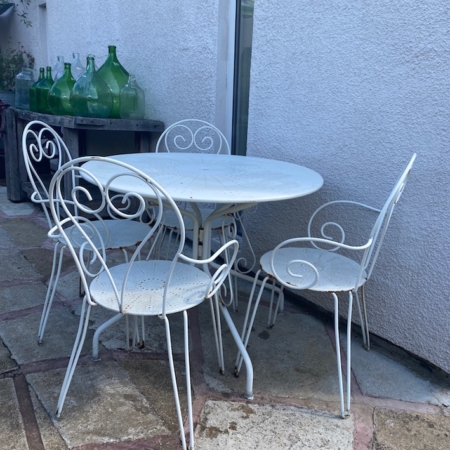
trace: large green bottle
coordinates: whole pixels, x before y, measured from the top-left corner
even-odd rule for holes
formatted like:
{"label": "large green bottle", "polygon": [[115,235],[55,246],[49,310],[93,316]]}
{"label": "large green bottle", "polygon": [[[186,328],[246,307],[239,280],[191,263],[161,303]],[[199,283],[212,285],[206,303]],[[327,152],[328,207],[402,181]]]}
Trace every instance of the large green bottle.
{"label": "large green bottle", "polygon": [[107,84],[112,93],[113,99],[113,107],[109,117],[114,118],[120,118],[120,112],[119,99],[120,91],[128,81],[129,77],[129,73],[124,68],[118,60],[116,53],[116,46],[110,45],[108,48],[108,57],[101,67],[99,68],[98,73]]}
{"label": "large green bottle", "polygon": [[72,75],[70,63],[64,63],[64,73],[53,85],[48,95],[48,101],[51,112],[56,115],[73,115],[73,110],[70,101],[71,92],[76,81]]}
{"label": "large green bottle", "polygon": [[47,66],[46,71],[46,75],[44,79],[37,84],[36,89],[37,111],[41,113],[52,114],[52,113],[49,107],[48,100],[48,95],[50,90],[53,85],[52,68],[49,66]]}
{"label": "large green bottle", "polygon": [[39,70],[39,75],[38,80],[37,80],[31,85],[29,89],[30,105],[30,110],[36,112],[37,112],[37,93],[36,88],[39,82],[45,79],[45,68],[41,67]]}
{"label": "large green bottle", "polygon": [[86,70],[76,82],[73,87],[70,97],[70,103],[72,107],[74,115],[88,117],[92,117],[109,118],[113,104],[112,94],[109,88],[102,78],[98,74],[95,68],[95,57],[90,54],[87,58]]}

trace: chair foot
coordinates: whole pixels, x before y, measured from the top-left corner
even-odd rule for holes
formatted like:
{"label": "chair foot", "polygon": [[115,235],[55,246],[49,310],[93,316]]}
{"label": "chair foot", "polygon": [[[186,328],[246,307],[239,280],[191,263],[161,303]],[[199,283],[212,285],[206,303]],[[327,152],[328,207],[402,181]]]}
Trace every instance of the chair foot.
{"label": "chair foot", "polygon": [[102,359],[98,356],[92,356],[91,359],[91,361],[96,362],[100,361]]}
{"label": "chair foot", "polygon": [[244,399],[245,398],[248,400],[253,400],[254,398],[253,393],[245,393],[244,395]]}
{"label": "chair foot", "polygon": [[43,345],[43,343],[42,339],[38,339],[38,345],[41,346]]}
{"label": "chair foot", "polygon": [[234,375],[237,379],[239,376],[239,370],[237,366],[234,368]]}

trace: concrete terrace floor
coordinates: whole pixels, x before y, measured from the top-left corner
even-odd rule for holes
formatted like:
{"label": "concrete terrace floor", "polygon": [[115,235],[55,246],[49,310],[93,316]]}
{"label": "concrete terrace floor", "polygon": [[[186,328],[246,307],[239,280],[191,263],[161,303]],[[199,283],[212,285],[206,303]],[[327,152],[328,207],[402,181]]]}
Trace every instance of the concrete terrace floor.
{"label": "concrete terrace floor", "polygon": [[[265,326],[268,309],[265,304],[260,308],[249,348],[255,371],[253,401],[244,400],[245,369],[239,379],[233,376],[236,347],[225,324],[224,341],[227,372],[219,375],[208,304],[204,304],[190,314],[191,336],[191,364],[197,449],[257,449],[261,450],[306,449],[448,450],[450,446],[450,377],[379,339],[374,339],[371,352],[363,350],[357,331],[353,340],[352,415],[344,420],[339,417],[339,402],[332,326],[328,320],[288,302],[285,313],[270,331]],[[157,318],[147,322],[147,339],[145,349],[125,350],[124,322],[120,322],[102,334],[101,362],[92,362],[89,357],[92,333],[109,315],[102,310],[94,309],[89,334],[60,418],[54,418],[57,398],[77,327],[80,302],[78,295],[78,278],[68,257],[42,345],[38,346],[36,337],[51,264],[52,244],[46,237],[47,229],[42,213],[30,203],[13,204],[6,199],[6,188],[0,187],[0,336],[0,444],[2,450],[15,449],[50,450],[73,449],[180,449],[162,322]],[[183,351],[180,321],[176,317],[172,321],[174,350],[182,399],[185,400]],[[239,330],[242,322],[249,285],[240,283],[241,310],[231,314]]]}

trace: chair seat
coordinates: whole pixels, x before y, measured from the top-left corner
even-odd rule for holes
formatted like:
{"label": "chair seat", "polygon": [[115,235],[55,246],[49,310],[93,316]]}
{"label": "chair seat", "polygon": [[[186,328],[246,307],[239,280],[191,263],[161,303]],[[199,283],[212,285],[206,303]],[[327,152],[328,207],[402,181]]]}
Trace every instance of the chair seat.
{"label": "chair seat", "polygon": [[[162,314],[162,304],[165,285],[172,261],[156,260],[158,261],[135,261],[128,277],[124,297],[122,312],[127,314],[152,316]],[[201,269],[187,264],[177,263],[167,292],[166,313],[171,314],[195,307],[205,299],[206,289],[211,277]],[[93,300],[98,304],[110,310],[121,312],[107,272],[103,272],[91,282],[90,291]],[[121,283],[129,266],[127,262],[110,268],[110,273],[115,282],[120,295]]]}
{"label": "chair seat", "polygon": [[[220,230],[224,224],[226,228],[233,223],[233,218],[229,216],[220,216],[212,221],[211,230]],[[176,229],[178,226],[178,221],[173,211],[167,209],[165,212],[164,225],[169,228]],[[183,217],[186,231],[193,231],[193,226],[192,219],[184,214]],[[207,218],[214,210],[210,208],[199,208],[202,216],[202,223],[204,223]],[[182,214],[183,212],[181,209],[180,211]]]}
{"label": "chair seat", "polygon": [[[350,291],[355,288],[356,281],[360,268],[360,264],[338,253],[314,248],[298,248],[286,247],[278,250],[274,261],[274,266],[278,276],[289,283],[292,283],[294,288],[295,284],[299,284],[299,280],[287,273],[287,265],[290,261],[297,260],[302,260],[307,261],[315,266],[319,274],[318,282],[308,289],[315,291],[326,292],[341,292]],[[270,260],[272,255],[272,251],[266,253],[262,256],[260,261],[261,269],[270,276],[274,276],[271,269]],[[305,277],[301,282],[306,283],[314,277],[313,271],[302,266],[305,271]],[[367,275],[364,270],[358,288],[364,283]],[[290,269],[295,273],[296,269],[295,263]],[[297,268],[299,271],[300,264]]]}
{"label": "chair seat", "polygon": [[[140,243],[150,231],[148,225],[141,222],[129,220],[112,220],[92,221],[89,224],[94,226],[105,240],[105,247],[109,250],[127,248],[141,244]],[[67,233],[71,238],[75,248],[79,248],[79,242],[83,242],[83,238],[80,238],[80,233],[73,225]],[[99,247],[99,240],[93,236],[93,242]],[[60,242],[64,244],[64,240],[60,238]],[[108,233],[105,229],[105,226],[108,230]]]}

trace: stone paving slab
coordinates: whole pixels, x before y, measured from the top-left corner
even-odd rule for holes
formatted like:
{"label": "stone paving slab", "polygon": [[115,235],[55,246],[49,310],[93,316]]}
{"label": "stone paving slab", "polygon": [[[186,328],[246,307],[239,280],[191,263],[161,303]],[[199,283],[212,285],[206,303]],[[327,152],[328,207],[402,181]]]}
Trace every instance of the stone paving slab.
{"label": "stone paving slab", "polygon": [[439,415],[423,414],[393,411],[385,409],[377,409],[375,412],[375,428],[374,450],[410,450],[414,449],[421,450],[448,450],[450,447],[450,418],[445,416]]}
{"label": "stone paving slab", "polygon": [[18,247],[33,247],[42,245],[47,239],[48,228],[34,222],[26,218],[16,218],[16,219],[3,222],[1,226],[7,233],[11,241]]}
{"label": "stone paving slab", "polygon": [[[39,361],[70,356],[78,327],[79,322],[78,317],[71,313],[69,309],[65,308],[53,308],[50,313],[42,346],[37,344],[37,334],[41,315],[40,311],[29,315],[12,320],[0,321],[0,334],[5,344],[11,352],[12,356],[19,365],[28,364]],[[82,351],[86,353],[90,352],[92,338],[86,340]],[[92,331],[88,333],[92,336]]]}
{"label": "stone paving slab", "polygon": [[47,286],[40,282],[35,283],[25,284],[13,286],[3,286],[0,290],[0,314],[4,314],[9,312],[18,311],[40,305],[42,306],[47,292]]}
{"label": "stone paving slab", "polygon": [[1,249],[0,252],[0,282],[7,281],[22,280],[20,281],[30,280],[34,280],[38,281],[40,278],[38,274],[29,263],[21,252]]}
{"label": "stone paving slab", "polygon": [[0,412],[0,426],[1,446],[2,450],[28,450],[28,446],[21,416],[19,412],[19,408],[15,392],[14,383],[12,379],[4,379],[0,381],[0,399],[1,403]]}
{"label": "stone paving slab", "polygon": [[[325,331],[323,323],[311,316],[287,311],[277,319],[275,326],[271,330],[267,329],[267,308],[261,308],[256,317],[249,342],[248,351],[254,367],[254,395],[303,398],[316,398],[326,401],[338,401],[338,392],[336,359],[333,347]],[[199,310],[203,342],[208,344],[203,347],[205,361],[204,370],[209,386],[223,392],[243,393],[245,389],[246,372],[244,364],[238,380],[234,377],[234,370],[237,348],[224,320],[223,331],[226,374],[222,376],[218,374],[217,354],[215,349],[210,316],[209,305],[203,304]],[[240,333],[244,317],[244,304],[241,312],[231,314]]]}
{"label": "stone paving slab", "polygon": [[354,426],[353,419],[343,420],[327,413],[316,413],[303,409],[287,406],[260,405],[251,403],[242,403],[218,401],[208,401],[205,406],[200,424],[197,428],[197,443],[196,448],[199,450],[232,449],[285,450],[353,450],[353,430]]}
{"label": "stone paving slab", "polygon": [[9,351],[3,344],[3,342],[0,342],[0,374],[4,374],[8,372],[10,372],[18,368],[18,366],[15,361],[15,360],[11,358],[11,355]]}
{"label": "stone paving slab", "polygon": [[67,450],[68,448],[65,442],[57,430],[54,426],[48,414],[32,389],[31,388],[30,393],[36,419],[40,432],[40,434],[45,450]]}
{"label": "stone paving slab", "polygon": [[46,409],[51,414],[54,425],[63,438],[69,448],[75,447],[90,443],[102,443],[128,441],[169,433],[162,420],[155,412],[153,407],[139,391],[126,372],[115,362],[105,362],[85,366],[79,365],[76,369],[60,418],[56,419],[54,415],[65,369],[53,370],[42,373],[28,374],[27,380]]}
{"label": "stone paving slab", "polygon": [[6,187],[2,186],[0,189],[0,208],[3,213],[9,217],[13,217],[26,215],[30,215],[34,213],[38,207],[30,202],[25,202],[15,203],[8,201]]}

